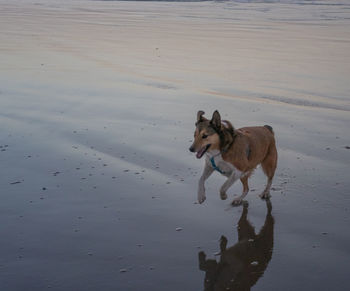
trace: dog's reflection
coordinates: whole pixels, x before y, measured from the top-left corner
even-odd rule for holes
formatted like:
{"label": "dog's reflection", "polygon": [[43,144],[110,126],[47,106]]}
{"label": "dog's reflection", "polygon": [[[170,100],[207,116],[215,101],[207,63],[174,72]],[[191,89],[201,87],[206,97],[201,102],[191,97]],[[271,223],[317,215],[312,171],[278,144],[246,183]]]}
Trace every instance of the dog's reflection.
{"label": "dog's reflection", "polygon": [[227,249],[227,238],[223,235],[220,240],[220,259],[218,263],[215,259],[206,259],[206,255],[203,251],[199,252],[199,266],[200,270],[205,271],[205,281],[204,283],[205,291],[233,290],[240,291],[249,291],[256,283],[266,270],[268,264],[271,259],[273,250],[273,241],[274,219],[271,213],[272,207],[271,203],[268,199],[266,202],[267,208],[267,213],[264,224],[259,233],[255,235],[255,230],[247,219],[248,209],[248,203],[243,203],[243,211],[238,224],[238,242]]}

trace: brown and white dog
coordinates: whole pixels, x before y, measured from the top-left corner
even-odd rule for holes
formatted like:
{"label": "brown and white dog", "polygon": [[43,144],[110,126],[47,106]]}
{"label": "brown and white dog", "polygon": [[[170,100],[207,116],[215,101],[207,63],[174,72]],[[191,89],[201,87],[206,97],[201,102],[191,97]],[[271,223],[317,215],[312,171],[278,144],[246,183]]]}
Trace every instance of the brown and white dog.
{"label": "brown and white dog", "polygon": [[194,141],[189,150],[196,153],[196,156],[199,160],[204,154],[206,155],[204,171],[199,181],[198,192],[198,202],[202,203],[206,200],[204,182],[215,170],[228,178],[222,186],[220,190],[220,196],[223,200],[227,198],[226,192],[233,184],[236,180],[240,179],[243,185],[243,190],[242,195],[234,199],[232,205],[239,205],[247,194],[249,190],[248,183],[248,179],[251,175],[256,167],[261,164],[263,171],[267,177],[267,184],[265,189],[260,195],[261,198],[266,199],[270,197],[270,189],[277,164],[277,152],[274,135],[272,127],[268,126],[245,127],[236,130],[229,121],[222,121],[218,111],[214,112],[211,120],[205,119],[203,111],[198,111],[197,116],[196,129],[194,135]]}

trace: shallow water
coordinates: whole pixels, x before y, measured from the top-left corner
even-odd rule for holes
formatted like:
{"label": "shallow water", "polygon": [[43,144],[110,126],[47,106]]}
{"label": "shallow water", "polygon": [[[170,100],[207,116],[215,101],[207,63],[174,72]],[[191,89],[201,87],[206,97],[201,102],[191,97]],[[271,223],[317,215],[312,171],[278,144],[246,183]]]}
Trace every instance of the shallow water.
{"label": "shallow water", "polygon": [[[0,290],[165,290],[214,290],[211,281],[220,290],[250,290],[347,290],[349,262],[349,164],[350,160],[349,111],[349,8],[348,3],[319,1],[309,5],[224,2],[184,3],[153,3],[82,1],[1,1],[0,18],[0,162],[1,203],[0,208]],[[224,179],[216,174],[207,181],[207,201],[202,205],[195,204],[196,187],[202,168],[203,160],[197,160],[188,150],[193,135],[195,116],[198,109],[203,109],[209,116],[216,108],[237,127],[264,124],[272,124],[278,141],[279,163],[273,186],[270,215],[269,206],[257,196],[264,187],[265,179],[259,168],[250,180],[247,214],[242,207],[230,208],[229,201],[242,190],[238,183],[231,188],[228,202],[219,200],[218,190]],[[250,224],[255,226],[256,238],[251,231]],[[226,248],[219,246],[227,238]]]}

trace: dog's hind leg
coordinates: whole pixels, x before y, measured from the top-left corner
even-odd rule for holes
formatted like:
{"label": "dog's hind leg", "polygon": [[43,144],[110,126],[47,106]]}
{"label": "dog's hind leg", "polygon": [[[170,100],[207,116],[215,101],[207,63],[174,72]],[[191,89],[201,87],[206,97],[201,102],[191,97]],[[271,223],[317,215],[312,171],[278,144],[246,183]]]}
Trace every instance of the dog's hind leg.
{"label": "dog's hind leg", "polygon": [[205,185],[204,187],[205,182],[213,172],[214,170],[208,163],[207,161],[206,161],[204,169],[202,175],[199,180],[198,187],[198,201],[200,204],[204,202],[206,198],[205,193]]}
{"label": "dog's hind leg", "polygon": [[242,201],[248,193],[249,192],[248,179],[251,173],[246,173],[248,174],[244,174],[240,179],[242,183],[243,187],[242,193],[241,196],[240,196],[236,198],[232,201],[232,205],[240,205]]}
{"label": "dog's hind leg", "polygon": [[275,146],[274,144],[270,146],[270,148],[268,154],[261,164],[263,170],[267,177],[267,184],[263,192],[259,195],[262,199],[266,199],[270,197],[270,190],[275,172],[277,164],[277,151]]}
{"label": "dog's hind leg", "polygon": [[267,199],[271,197],[270,193],[270,189],[272,184],[272,178],[268,177],[266,186],[264,190],[259,196],[263,199]]}

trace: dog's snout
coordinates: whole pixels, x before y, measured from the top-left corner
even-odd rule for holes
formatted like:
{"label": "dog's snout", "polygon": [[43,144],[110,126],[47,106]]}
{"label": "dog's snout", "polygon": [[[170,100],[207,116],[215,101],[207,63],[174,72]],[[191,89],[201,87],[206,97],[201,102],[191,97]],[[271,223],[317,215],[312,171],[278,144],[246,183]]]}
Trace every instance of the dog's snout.
{"label": "dog's snout", "polygon": [[195,150],[193,146],[192,145],[189,149],[190,152],[195,152]]}

